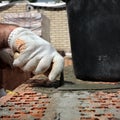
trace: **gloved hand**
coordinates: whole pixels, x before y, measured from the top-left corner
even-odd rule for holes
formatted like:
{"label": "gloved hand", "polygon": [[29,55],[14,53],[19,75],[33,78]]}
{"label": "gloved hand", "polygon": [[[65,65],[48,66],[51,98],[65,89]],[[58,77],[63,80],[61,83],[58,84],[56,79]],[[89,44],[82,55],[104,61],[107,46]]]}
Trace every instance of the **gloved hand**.
{"label": "gloved hand", "polygon": [[14,29],[9,36],[8,41],[10,47],[15,53],[16,51],[20,53],[19,57],[18,57],[15,59],[14,60],[13,65],[18,67],[22,69],[23,71],[27,71],[32,72],[35,74],[45,73],[49,68],[52,64],[52,66],[51,70],[48,76],[48,78],[50,81],[54,81],[56,77],[60,74],[63,69],[64,65],[64,60],[62,56],[53,48],[51,44],[38,36],[32,32],[30,30],[18,27],[19,28]]}

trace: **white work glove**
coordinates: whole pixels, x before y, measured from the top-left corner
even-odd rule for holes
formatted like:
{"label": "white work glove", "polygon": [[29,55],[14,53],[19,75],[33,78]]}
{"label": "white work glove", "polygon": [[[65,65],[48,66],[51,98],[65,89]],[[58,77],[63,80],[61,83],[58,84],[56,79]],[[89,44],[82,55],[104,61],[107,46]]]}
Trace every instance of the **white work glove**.
{"label": "white work glove", "polygon": [[8,41],[10,47],[14,52],[16,51],[20,53],[19,57],[18,57],[15,59],[14,60],[13,65],[18,67],[22,69],[24,71],[33,72],[35,74],[45,73],[51,66],[52,64],[52,67],[50,73],[48,74],[48,78],[50,81],[54,81],[57,76],[62,72],[64,65],[64,60],[62,56],[53,48],[51,44],[38,36],[34,33],[27,29],[21,28],[16,28],[10,35]]}

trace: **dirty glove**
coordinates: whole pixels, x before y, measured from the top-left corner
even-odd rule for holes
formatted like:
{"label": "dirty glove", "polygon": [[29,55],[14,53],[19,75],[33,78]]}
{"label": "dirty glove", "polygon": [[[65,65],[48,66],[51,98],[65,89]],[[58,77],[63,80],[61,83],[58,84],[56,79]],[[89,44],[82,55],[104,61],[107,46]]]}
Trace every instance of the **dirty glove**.
{"label": "dirty glove", "polygon": [[17,52],[16,51],[20,53],[19,57],[14,60],[13,65],[18,67],[22,69],[24,71],[33,72],[35,74],[45,73],[49,68],[51,65],[52,63],[52,67],[50,72],[48,76],[48,79],[51,81],[55,80],[56,77],[60,74],[63,69],[64,63],[63,57],[53,48],[51,44],[38,36],[32,32],[30,30],[19,27],[15,29],[14,29],[9,36],[8,41],[8,43],[11,49],[15,52]]}

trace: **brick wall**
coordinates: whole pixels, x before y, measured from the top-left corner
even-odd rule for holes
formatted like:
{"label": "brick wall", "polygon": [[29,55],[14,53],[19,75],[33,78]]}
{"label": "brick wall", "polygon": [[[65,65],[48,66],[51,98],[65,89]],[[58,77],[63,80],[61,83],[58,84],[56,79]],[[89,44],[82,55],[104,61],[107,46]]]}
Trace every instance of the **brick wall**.
{"label": "brick wall", "polygon": [[23,2],[19,3],[14,3],[7,6],[3,7],[0,8],[0,14],[1,18],[0,16],[0,21],[3,21],[3,17],[5,13],[14,13],[19,12],[17,13],[21,12],[25,12],[26,10],[26,3],[21,3]]}
{"label": "brick wall", "polygon": [[[43,35],[44,37],[45,33],[47,33],[45,38],[48,38],[49,40],[56,49],[63,50],[66,52],[70,52],[71,51],[70,48],[69,34],[67,18],[67,14],[65,9],[53,9],[37,8],[30,11],[30,12],[34,11],[41,12],[45,17],[43,18],[47,18],[49,22],[48,26],[49,28],[48,30],[47,27],[46,23],[44,24],[44,19],[43,21],[43,25],[44,25],[43,28],[44,28],[43,31]],[[4,7],[0,8],[0,21],[3,21],[3,17],[5,13],[13,13],[26,12],[26,4],[28,3],[22,2],[18,3],[16,3],[9,6]]]}
{"label": "brick wall", "polygon": [[66,10],[56,10],[58,9],[54,10],[47,10],[43,9],[42,11],[41,9],[41,13],[42,13],[50,19],[50,40],[53,45],[58,49],[61,49],[67,52],[70,52],[70,46],[69,35],[68,24],[67,19],[67,15]]}

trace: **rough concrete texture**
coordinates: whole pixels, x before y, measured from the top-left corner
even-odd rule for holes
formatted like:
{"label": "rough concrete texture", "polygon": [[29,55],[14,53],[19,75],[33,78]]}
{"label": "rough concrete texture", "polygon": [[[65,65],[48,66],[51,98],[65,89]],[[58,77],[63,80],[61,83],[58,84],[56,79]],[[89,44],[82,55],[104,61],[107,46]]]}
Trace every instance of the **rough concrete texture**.
{"label": "rough concrete texture", "polygon": [[[53,86],[60,83],[58,82],[57,82],[52,85],[48,86],[43,86],[43,82],[41,81],[45,79],[40,76],[38,76],[33,79],[32,79],[16,88],[13,92],[13,94],[5,96],[0,99],[0,120],[120,120],[120,91],[119,82],[94,82],[78,80],[74,77],[72,66],[67,66],[64,71],[65,75],[65,84],[62,86],[57,88]],[[92,89],[96,86],[100,86],[98,87],[104,86],[100,89],[96,89],[98,88]],[[90,86],[89,89],[83,89],[83,88],[87,87]]]}
{"label": "rough concrete texture", "polygon": [[55,120],[119,120],[120,118],[120,89],[119,91],[109,92],[108,91],[106,92],[100,91],[91,93],[91,92],[86,91],[82,91],[59,93],[54,94],[55,105],[53,110],[52,111],[54,110],[56,114]]}

